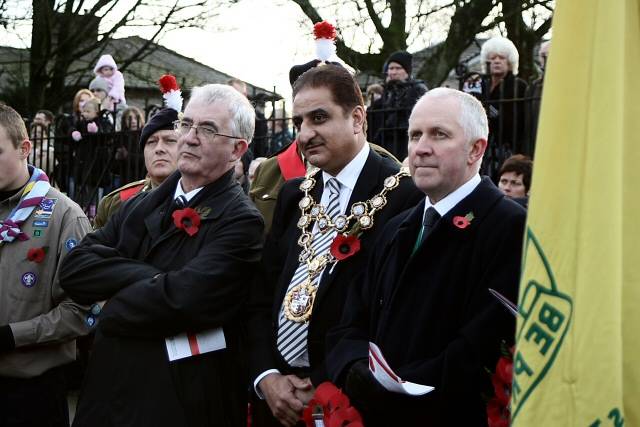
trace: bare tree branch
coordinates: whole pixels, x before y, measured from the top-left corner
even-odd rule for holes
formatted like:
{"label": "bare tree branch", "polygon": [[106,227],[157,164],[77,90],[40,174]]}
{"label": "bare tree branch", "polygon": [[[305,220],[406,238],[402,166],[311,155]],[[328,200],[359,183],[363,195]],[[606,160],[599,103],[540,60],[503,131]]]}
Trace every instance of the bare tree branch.
{"label": "bare tree branch", "polygon": [[[381,22],[380,18],[374,8],[373,4],[371,0],[364,0],[369,17],[374,25],[378,33],[383,37],[386,29]],[[383,40],[384,42],[384,37]]]}

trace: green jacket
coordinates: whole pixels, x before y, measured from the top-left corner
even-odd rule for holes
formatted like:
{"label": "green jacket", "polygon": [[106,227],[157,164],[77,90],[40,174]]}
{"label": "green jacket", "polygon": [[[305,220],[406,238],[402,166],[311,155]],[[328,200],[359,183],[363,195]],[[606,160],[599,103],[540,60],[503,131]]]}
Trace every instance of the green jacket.
{"label": "green jacket", "polygon": [[102,200],[99,203],[96,215],[94,219],[94,228],[102,228],[108,221],[111,216],[119,209],[123,202],[141,192],[150,191],[153,187],[149,178],[132,182],[121,187],[104,196]]}

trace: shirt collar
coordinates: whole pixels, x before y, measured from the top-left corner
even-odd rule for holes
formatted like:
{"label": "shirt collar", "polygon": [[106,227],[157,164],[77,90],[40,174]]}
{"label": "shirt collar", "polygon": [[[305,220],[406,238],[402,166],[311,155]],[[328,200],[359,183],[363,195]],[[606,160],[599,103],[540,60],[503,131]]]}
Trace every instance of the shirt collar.
{"label": "shirt collar", "polygon": [[182,195],[189,201],[200,191],[201,191],[203,187],[200,187],[193,190],[187,193],[185,193],[181,184],[182,180],[181,177],[177,184],[176,189],[174,193],[174,200],[180,196]]}
{"label": "shirt collar", "polygon": [[429,207],[433,206],[442,218],[446,214],[461,201],[466,197],[480,184],[481,180],[479,174],[476,174],[466,182],[444,198],[433,205],[427,195],[425,205],[425,212]]}
{"label": "shirt collar", "polygon": [[325,183],[332,178],[336,178],[342,186],[347,186],[352,192],[355,187],[358,178],[366,162],[370,151],[369,144],[365,141],[363,147],[360,151],[335,177],[324,171],[322,171],[323,181]]}

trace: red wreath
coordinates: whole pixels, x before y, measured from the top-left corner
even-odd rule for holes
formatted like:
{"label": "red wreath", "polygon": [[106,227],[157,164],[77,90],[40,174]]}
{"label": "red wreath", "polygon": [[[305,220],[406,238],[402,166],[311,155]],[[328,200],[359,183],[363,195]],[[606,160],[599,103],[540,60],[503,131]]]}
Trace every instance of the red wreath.
{"label": "red wreath", "polygon": [[329,382],[324,382],[318,386],[314,395],[303,413],[303,419],[307,427],[311,427],[315,426],[315,422],[313,418],[314,411],[317,407],[321,408],[323,416],[323,422],[326,427],[363,427],[363,423],[360,415],[354,407],[350,406],[350,402],[347,396],[333,384]]}
{"label": "red wreath", "polygon": [[334,40],[337,34],[334,26],[330,23],[326,21],[322,21],[314,24],[314,33],[315,39],[325,39]]}
{"label": "red wreath", "polygon": [[161,77],[158,82],[162,93],[167,93],[173,90],[178,90],[179,88],[175,76],[167,74],[162,76]]}
{"label": "red wreath", "polygon": [[198,232],[201,221],[199,214],[192,208],[184,208],[173,212],[172,217],[174,221],[175,226],[179,229],[183,229],[189,236],[194,236]]}
{"label": "red wreath", "polygon": [[356,235],[350,235],[338,234],[334,239],[331,245],[330,250],[331,255],[339,261],[349,258],[360,250],[361,245],[360,241]]}
{"label": "red wreath", "polygon": [[453,219],[453,224],[457,227],[461,229],[463,229],[469,226],[470,222],[466,217],[462,216],[455,216]]}
{"label": "red wreath", "polygon": [[488,427],[508,427],[510,424],[510,407],[509,403],[511,396],[511,387],[513,376],[513,357],[514,347],[511,347],[499,360],[491,379],[494,389],[495,396],[488,402],[487,407]]}
{"label": "red wreath", "polygon": [[38,248],[31,248],[28,250],[27,257],[28,260],[36,263],[40,263],[44,260],[46,253],[46,251],[44,247],[40,247]]}

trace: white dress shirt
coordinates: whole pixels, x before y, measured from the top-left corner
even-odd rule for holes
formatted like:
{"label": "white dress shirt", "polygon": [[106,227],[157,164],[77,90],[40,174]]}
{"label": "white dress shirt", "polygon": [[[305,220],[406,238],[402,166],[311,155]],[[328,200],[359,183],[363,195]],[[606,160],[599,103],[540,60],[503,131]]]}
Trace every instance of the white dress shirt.
{"label": "white dress shirt", "polygon": [[178,198],[178,197],[182,195],[186,198],[187,202],[188,202],[197,194],[201,191],[203,187],[200,187],[193,190],[187,193],[184,192],[182,185],[182,179],[181,177],[176,187],[176,189],[174,193],[174,200]]}
{"label": "white dress shirt", "polygon": [[442,217],[466,197],[481,183],[481,179],[478,173],[451,193],[435,204],[432,204],[428,196],[426,197],[424,213],[423,214],[423,220],[427,209],[432,206],[438,213]]}

